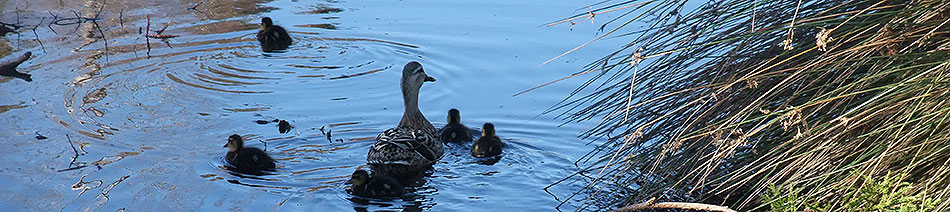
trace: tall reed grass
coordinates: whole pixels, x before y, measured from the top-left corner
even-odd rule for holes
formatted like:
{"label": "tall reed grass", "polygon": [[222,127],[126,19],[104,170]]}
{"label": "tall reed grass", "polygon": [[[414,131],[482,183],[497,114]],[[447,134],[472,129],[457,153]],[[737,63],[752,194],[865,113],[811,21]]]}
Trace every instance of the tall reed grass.
{"label": "tall reed grass", "polygon": [[891,1],[881,0],[801,0],[797,1],[715,0],[690,9],[694,2],[669,0],[602,2],[564,21],[592,16],[607,12],[619,14],[617,18],[603,22],[603,38],[630,40],[628,44],[589,65],[573,76],[587,76],[590,80],[549,111],[568,121],[598,120],[580,136],[600,143],[594,150],[578,161],[584,169],[564,181],[582,181],[589,185],[568,196],[558,196],[562,201],[579,206],[578,210],[613,209],[653,198],[724,205],[741,210],[784,210],[773,204],[790,196],[802,201],[789,203],[793,209],[842,211],[865,208],[849,202],[861,195],[867,181],[882,178],[891,179],[894,192],[932,202],[944,199],[930,209],[950,211],[950,158],[950,1],[930,0]]}

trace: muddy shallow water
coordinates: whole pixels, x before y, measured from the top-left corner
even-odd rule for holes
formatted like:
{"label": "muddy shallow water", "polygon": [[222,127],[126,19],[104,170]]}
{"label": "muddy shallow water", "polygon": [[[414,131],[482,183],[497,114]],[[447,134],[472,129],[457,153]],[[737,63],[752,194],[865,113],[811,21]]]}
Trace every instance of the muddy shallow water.
{"label": "muddy shallow water", "polygon": [[[576,25],[542,26],[583,9],[579,1],[316,1],[294,0],[262,1],[132,1],[106,1],[98,20],[71,17],[94,17],[103,1],[11,1],[6,2],[0,22],[19,22],[30,27],[5,37],[15,56],[31,50],[34,56],[18,69],[32,74],[33,82],[0,76],[0,120],[7,125],[0,130],[2,164],[0,168],[0,209],[11,210],[67,211],[86,210],[102,211],[213,210],[296,210],[347,211],[351,210],[514,211],[552,210],[582,182],[563,184],[544,191],[545,187],[577,170],[574,161],[592,148],[575,136],[591,123],[567,123],[542,113],[586,80],[581,76],[513,97],[516,93],[579,71],[583,65],[613,50],[621,39],[601,41],[543,66],[539,64],[597,36],[591,20],[580,19]],[[376,200],[353,197],[345,192],[346,182],[353,170],[365,166],[365,155],[376,134],[397,124],[403,110],[398,84],[402,66],[413,59],[422,63],[428,74],[439,80],[421,87],[420,109],[436,127],[444,126],[447,109],[459,108],[463,124],[476,128],[489,121],[495,124],[499,136],[507,143],[503,157],[495,164],[485,165],[468,155],[470,145],[447,145],[447,156],[438,163],[425,185],[411,189],[412,194],[397,200]],[[279,162],[276,174],[252,177],[231,173],[224,169],[225,143],[229,134],[241,134],[248,140],[246,146],[265,148]],[[254,36],[262,16],[268,16],[289,30],[295,40],[288,52],[262,53]],[[163,34],[180,36],[166,40],[143,37],[147,23],[156,31],[171,21]],[[275,123],[257,124],[256,120],[287,119],[294,127],[290,133],[280,134]],[[570,211],[576,201],[560,207]]]}

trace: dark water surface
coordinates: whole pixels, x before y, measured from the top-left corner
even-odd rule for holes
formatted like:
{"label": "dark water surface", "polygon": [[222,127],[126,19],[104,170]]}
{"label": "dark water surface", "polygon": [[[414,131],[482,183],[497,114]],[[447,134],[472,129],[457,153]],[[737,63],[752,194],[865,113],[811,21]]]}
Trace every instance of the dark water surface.
{"label": "dark water surface", "polygon": [[[47,26],[53,16],[74,17],[72,10],[92,17],[102,1],[35,1],[7,0],[0,22],[16,22],[15,8],[19,9],[20,22],[33,25],[45,21],[35,30],[43,43],[41,47],[30,29],[6,36],[6,42],[15,49],[14,56],[30,50],[35,56],[20,66],[20,71],[33,74],[33,82],[0,76],[0,117],[2,121],[0,157],[0,211],[79,211],[233,210],[238,211],[308,210],[331,211],[369,210],[496,211],[554,210],[560,201],[545,192],[544,187],[576,171],[574,161],[592,148],[575,136],[591,123],[573,123],[562,126],[550,115],[539,115],[583,82],[584,78],[571,79],[512,98],[515,93],[570,74],[615,48],[618,41],[599,42],[541,67],[542,62],[595,37],[595,26],[583,18],[574,26],[542,27],[546,23],[572,14],[585,3],[573,1],[308,1],[304,0],[252,1],[205,1],[194,10],[186,9],[199,2],[191,0],[108,1],[97,22],[108,40],[108,52],[94,23],[70,24],[66,21]],[[402,66],[411,60],[420,61],[437,82],[424,84],[420,96],[420,109],[436,127],[444,126],[447,109],[459,108],[463,123],[474,128],[491,121],[507,144],[503,158],[493,165],[478,164],[468,153],[470,145],[447,145],[447,156],[436,165],[434,174],[408,197],[390,201],[355,198],[344,191],[350,174],[365,164],[365,153],[378,133],[397,124],[403,112],[398,84]],[[247,146],[265,148],[279,163],[275,175],[248,177],[224,170],[227,136],[236,133],[248,139]],[[268,16],[291,32],[296,41],[286,53],[262,53],[254,37],[261,16]],[[167,40],[151,39],[149,53],[139,28],[145,26],[148,13],[154,31],[173,20],[164,34],[181,36]],[[296,127],[288,134],[280,134],[275,123],[260,125],[255,120],[285,119]],[[553,187],[550,191],[562,199],[576,189],[578,185]],[[80,154],[70,166],[74,154],[66,135]]]}

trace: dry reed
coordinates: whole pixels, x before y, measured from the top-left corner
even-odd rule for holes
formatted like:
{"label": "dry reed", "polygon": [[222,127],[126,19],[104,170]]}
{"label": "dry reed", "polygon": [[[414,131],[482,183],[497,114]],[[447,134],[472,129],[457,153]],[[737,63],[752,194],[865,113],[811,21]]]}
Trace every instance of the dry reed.
{"label": "dry reed", "polygon": [[[917,185],[911,193],[929,199],[950,200],[950,134],[947,129],[950,112],[950,10],[950,1],[915,0],[907,1],[852,0],[824,1],[770,1],[736,0],[711,1],[695,9],[687,9],[688,4],[682,1],[661,0],[657,1],[626,1],[601,3],[601,8],[585,11],[565,20],[611,11],[623,14],[604,25],[609,31],[596,39],[609,36],[630,40],[629,44],[591,64],[574,76],[585,74],[591,79],[547,112],[560,112],[559,117],[569,121],[600,120],[580,136],[601,144],[579,161],[583,169],[559,183],[579,180],[587,183],[586,187],[561,200],[565,203],[577,201],[578,210],[614,209],[656,197],[666,201],[702,202],[746,210],[767,208],[760,197],[770,185],[800,188],[798,195],[834,210],[847,209],[842,202],[855,193],[843,188],[861,186],[861,176],[882,176],[892,172],[905,174],[900,181]],[[935,210],[949,210],[950,206],[944,201]]]}

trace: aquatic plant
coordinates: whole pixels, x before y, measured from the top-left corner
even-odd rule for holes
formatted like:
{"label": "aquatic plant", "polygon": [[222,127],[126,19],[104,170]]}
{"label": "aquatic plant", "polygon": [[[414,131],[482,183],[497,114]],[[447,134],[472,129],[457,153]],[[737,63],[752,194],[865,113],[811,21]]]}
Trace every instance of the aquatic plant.
{"label": "aquatic plant", "polygon": [[[569,77],[588,77],[588,81],[547,112],[560,112],[559,117],[571,122],[596,121],[580,136],[600,145],[578,161],[583,169],[561,182],[582,181],[588,184],[567,197],[557,197],[565,203],[573,202],[581,209],[612,209],[653,199],[720,204],[743,210],[770,208],[761,196],[772,186],[793,190],[795,201],[808,202],[821,199],[822,207],[832,211],[852,207],[851,199],[865,191],[845,195],[842,188],[861,188],[864,176],[900,176],[891,180],[920,186],[895,186],[901,195],[926,200],[947,199],[950,194],[950,134],[947,129],[950,104],[950,1],[917,0],[899,1],[856,0],[852,1],[771,1],[737,0],[710,1],[696,7],[692,2],[666,0],[605,2],[551,25],[613,12],[618,15],[602,24],[603,33],[597,38],[626,39],[630,42]],[[934,210],[949,210],[950,206],[945,202],[934,205]]]}
{"label": "aquatic plant", "polygon": [[935,206],[940,203],[940,199],[924,198],[922,193],[914,194],[907,193],[914,191],[915,186],[911,183],[898,181],[905,175],[889,173],[882,177],[863,176],[857,171],[852,171],[852,177],[859,177],[863,181],[860,186],[846,185],[841,185],[835,188],[841,195],[837,198],[818,199],[812,198],[802,198],[798,195],[802,189],[798,189],[787,186],[781,188],[774,185],[769,185],[767,192],[761,195],[763,202],[767,203],[770,211],[776,212],[813,211],[832,211],[829,202],[839,201],[844,203],[842,208],[836,208],[835,211],[898,211],[902,212],[925,211],[933,211]]}

